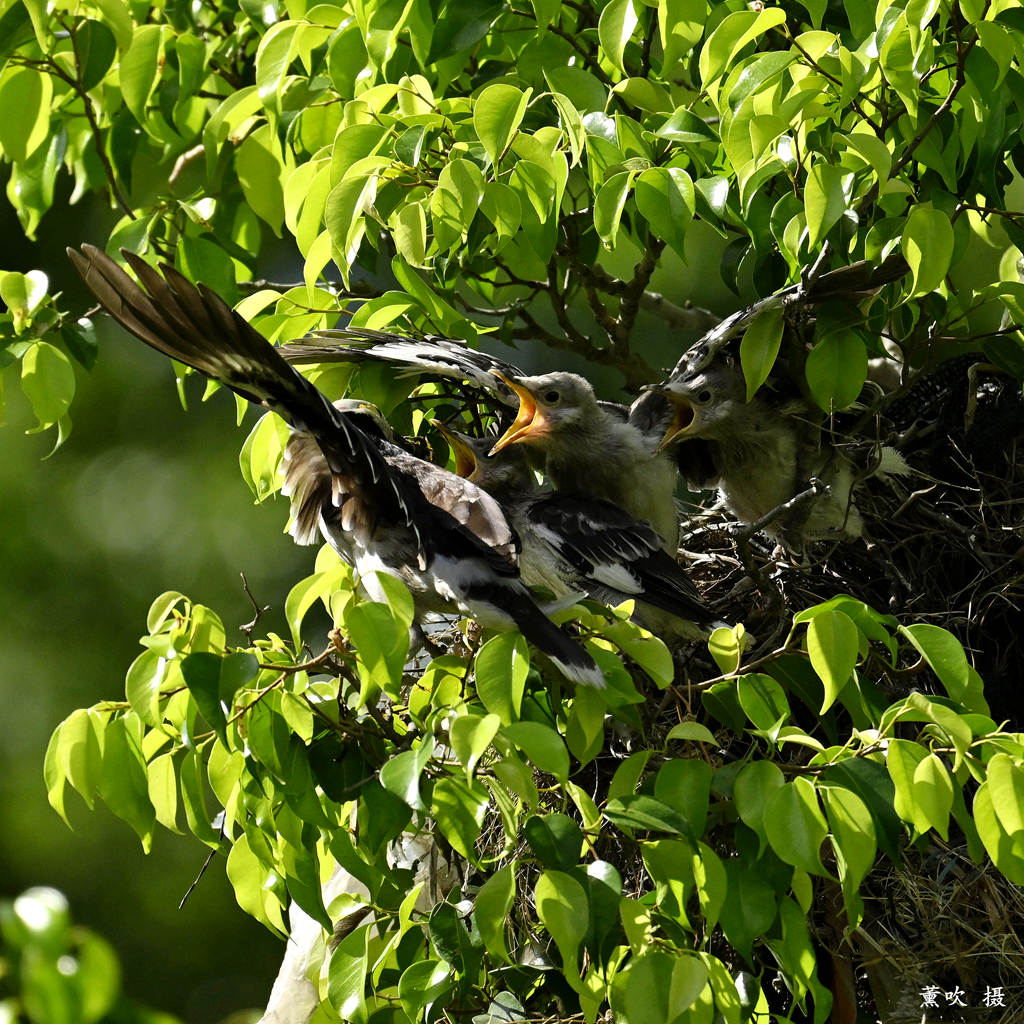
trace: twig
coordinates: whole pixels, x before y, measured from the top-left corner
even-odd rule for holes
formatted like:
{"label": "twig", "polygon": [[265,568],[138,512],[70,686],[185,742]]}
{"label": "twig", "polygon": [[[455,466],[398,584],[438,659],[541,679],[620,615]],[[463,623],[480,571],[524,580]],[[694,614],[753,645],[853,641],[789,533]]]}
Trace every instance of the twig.
{"label": "twig", "polygon": [[258,603],[249,586],[245,573],[240,573],[243,589],[245,593],[251,601],[254,611],[254,618],[248,623],[240,626],[239,628],[245,635],[247,640],[251,646],[252,640],[252,633],[263,613],[269,611],[271,606],[265,606],[261,607]]}

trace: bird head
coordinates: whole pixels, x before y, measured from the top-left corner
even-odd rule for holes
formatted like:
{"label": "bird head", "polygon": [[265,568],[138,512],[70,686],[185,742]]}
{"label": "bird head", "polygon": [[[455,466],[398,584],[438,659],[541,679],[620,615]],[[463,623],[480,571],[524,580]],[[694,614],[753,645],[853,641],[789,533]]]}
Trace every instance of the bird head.
{"label": "bird head", "polygon": [[354,398],[342,398],[333,403],[336,409],[353,417],[356,424],[364,433],[389,441],[394,441],[394,432],[390,424],[377,406],[365,400]]}
{"label": "bird head", "polygon": [[509,378],[494,370],[497,377],[513,390],[519,400],[519,409],[514,422],[498,440],[489,453],[495,455],[510,445],[518,443],[546,444],[552,436],[583,426],[597,405],[592,386],[581,376],[565,372],[556,372],[529,377]]}
{"label": "bird head", "polygon": [[489,454],[493,443],[493,437],[473,437],[454,430],[437,420],[431,420],[431,425],[441,433],[449,443],[455,458],[455,473],[497,496],[507,492],[532,490],[536,485],[523,451],[515,449],[495,455]]}
{"label": "bird head", "polygon": [[741,369],[727,362],[718,362],[686,378],[675,378],[646,389],[667,398],[673,413],[659,444],[659,452],[675,443],[695,438],[721,439],[728,428],[727,424],[742,416],[745,405],[745,383]]}

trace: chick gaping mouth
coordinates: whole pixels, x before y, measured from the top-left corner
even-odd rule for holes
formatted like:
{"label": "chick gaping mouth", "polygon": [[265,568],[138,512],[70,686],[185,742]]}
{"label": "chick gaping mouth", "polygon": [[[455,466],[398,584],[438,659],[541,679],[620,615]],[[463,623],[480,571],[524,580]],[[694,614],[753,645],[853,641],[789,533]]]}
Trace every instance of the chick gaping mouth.
{"label": "chick gaping mouth", "polygon": [[665,433],[658,446],[658,452],[662,451],[675,442],[685,440],[688,434],[692,434],[696,430],[698,423],[698,408],[686,398],[670,391],[662,391],[663,396],[670,401],[673,407],[673,417]]}
{"label": "chick gaping mouth", "polygon": [[450,431],[440,420],[432,419],[430,424],[441,433],[450,445],[455,461],[454,473],[459,476],[472,482],[478,472],[479,466],[476,454],[460,434]]}
{"label": "chick gaping mouth", "polygon": [[492,456],[514,443],[534,441],[540,435],[547,433],[549,424],[543,410],[539,408],[533,395],[528,389],[496,371],[491,371],[515,393],[520,403],[517,415],[513,423],[497,441],[488,454]]}

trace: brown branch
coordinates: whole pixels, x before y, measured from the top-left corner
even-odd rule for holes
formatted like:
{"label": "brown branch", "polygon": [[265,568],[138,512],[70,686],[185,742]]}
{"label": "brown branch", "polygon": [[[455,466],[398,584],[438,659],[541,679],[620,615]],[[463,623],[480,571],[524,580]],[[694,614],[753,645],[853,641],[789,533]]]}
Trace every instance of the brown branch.
{"label": "brown branch", "polygon": [[630,337],[640,306],[640,302],[666,244],[664,240],[654,238],[651,242],[634,269],[634,275],[624,291],[620,303],[619,314],[615,324],[614,347],[622,354],[628,351]]}

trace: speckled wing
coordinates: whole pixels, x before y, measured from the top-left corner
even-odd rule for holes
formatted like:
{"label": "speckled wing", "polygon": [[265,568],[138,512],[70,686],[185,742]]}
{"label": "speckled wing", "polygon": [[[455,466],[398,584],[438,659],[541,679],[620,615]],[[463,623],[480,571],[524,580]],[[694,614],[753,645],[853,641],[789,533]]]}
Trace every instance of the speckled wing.
{"label": "speckled wing", "polygon": [[609,594],[636,598],[679,617],[701,624],[711,622],[712,614],[683,568],[664,550],[662,538],[649,523],[638,521],[612,503],[554,493],[531,502],[527,514],[531,528],[568,564],[580,584],[605,600]]}
{"label": "speckled wing", "polygon": [[488,353],[470,348],[465,341],[434,336],[417,339],[393,333],[363,328],[346,328],[314,332],[301,341],[280,346],[278,352],[292,364],[377,361],[396,365],[404,374],[452,379],[483,390],[504,405],[516,408],[518,400],[512,391],[495,376],[495,372],[514,378],[523,374],[519,368]]}

